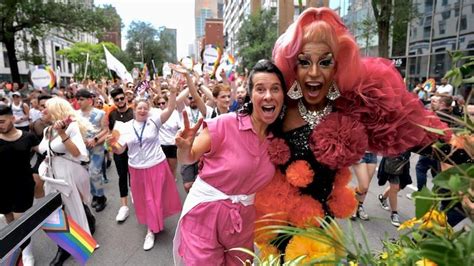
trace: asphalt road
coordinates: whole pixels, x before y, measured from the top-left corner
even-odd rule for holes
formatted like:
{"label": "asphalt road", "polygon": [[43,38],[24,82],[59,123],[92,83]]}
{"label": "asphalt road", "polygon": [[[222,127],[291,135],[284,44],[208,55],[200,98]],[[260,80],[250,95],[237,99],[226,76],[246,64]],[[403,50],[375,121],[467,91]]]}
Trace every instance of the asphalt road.
{"label": "asphalt road", "polygon": [[[146,227],[137,223],[133,207],[130,208],[130,216],[124,223],[119,224],[114,220],[120,205],[118,183],[118,178],[113,164],[107,171],[109,182],[106,186],[107,206],[104,211],[95,214],[97,220],[96,231],[94,237],[100,245],[88,262],[89,265],[173,265],[172,252],[172,241],[178,218],[178,214],[166,220],[165,230],[156,235],[154,248],[149,251],[143,251],[143,243],[146,232]],[[386,211],[381,208],[376,196],[383,191],[384,187],[378,187],[376,176],[371,183],[365,204],[366,210],[370,217],[369,221],[357,221],[352,223],[361,244],[364,242],[360,234],[359,224],[363,226],[369,245],[375,249],[381,249],[383,239],[395,237],[399,234],[396,229],[390,222],[390,212]],[[41,230],[33,235],[33,251],[35,255],[36,265],[49,265],[56,252],[56,246]],[[406,194],[413,191],[414,186],[410,186],[398,194],[399,204],[399,211],[402,221],[409,219],[414,216],[414,205],[412,201],[406,198]],[[416,184],[415,167],[418,156],[412,154],[410,171],[415,186]],[[186,196],[179,177],[177,183],[183,201]],[[65,265],[80,265],[72,259],[68,259]],[[343,227],[347,226],[348,221],[340,221]],[[429,174],[428,185],[431,186],[431,179]],[[355,185],[355,176],[352,181]],[[1,220],[0,227],[4,226]]]}

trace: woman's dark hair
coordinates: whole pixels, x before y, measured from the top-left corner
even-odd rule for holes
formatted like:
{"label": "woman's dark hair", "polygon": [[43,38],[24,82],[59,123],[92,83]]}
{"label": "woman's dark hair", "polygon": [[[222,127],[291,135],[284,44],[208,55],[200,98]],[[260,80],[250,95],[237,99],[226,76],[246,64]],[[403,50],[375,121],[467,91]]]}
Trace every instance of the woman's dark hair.
{"label": "woman's dark hair", "polygon": [[[248,82],[247,95],[245,99],[245,103],[242,107],[238,112],[241,115],[248,115],[252,114],[253,110],[253,105],[250,99],[253,89],[254,84],[253,79],[254,75],[258,73],[268,73],[275,74],[278,78],[281,84],[284,93],[287,91],[286,84],[284,77],[282,73],[278,67],[270,60],[266,59],[262,59],[257,62],[250,72],[248,78]],[[269,131],[275,134],[281,131],[282,120],[279,115],[275,122],[269,125]],[[283,113],[284,108],[282,108]]]}

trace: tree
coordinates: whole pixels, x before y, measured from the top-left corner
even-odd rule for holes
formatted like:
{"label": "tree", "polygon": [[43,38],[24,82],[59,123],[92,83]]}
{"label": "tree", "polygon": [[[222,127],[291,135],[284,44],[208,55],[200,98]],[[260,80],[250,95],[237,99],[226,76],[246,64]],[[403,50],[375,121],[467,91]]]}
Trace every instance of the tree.
{"label": "tree", "polygon": [[377,30],[374,26],[373,28],[374,21],[370,17],[366,17],[365,19],[360,22],[356,24],[357,29],[361,32],[359,36],[364,40],[365,44],[365,55],[368,56],[368,52],[371,44],[372,43],[372,39],[375,34],[377,34]]}
{"label": "tree", "polygon": [[417,11],[412,0],[399,0],[395,1],[389,0],[371,0],[371,2],[377,26],[379,41],[378,49],[380,58],[381,57],[389,58],[389,36],[392,31],[393,44],[392,54],[401,54],[404,50],[406,46],[406,41],[407,23],[417,16]]}
{"label": "tree", "polygon": [[[55,29],[66,37],[71,36],[78,32],[92,32],[99,33],[110,27],[115,22],[114,17],[106,16],[103,8],[95,8],[86,6],[82,3],[67,4],[54,1],[32,0],[5,0],[0,2],[0,42],[5,44],[8,56],[12,78],[13,81],[20,82],[20,77],[18,67],[18,60],[16,48],[16,44],[17,38],[21,38],[19,32],[25,31],[34,38],[28,41],[38,41],[35,37],[40,37],[51,30]],[[24,37],[25,41],[28,38]],[[28,44],[24,43],[25,47]]]}
{"label": "tree", "polygon": [[261,59],[271,59],[273,46],[277,38],[277,23],[275,19],[275,11],[270,10],[266,10],[254,15],[250,16],[244,20],[237,37],[237,42],[236,46],[238,51],[238,56],[240,61],[239,69],[240,71],[246,68],[250,69]]}
{"label": "tree", "polygon": [[392,0],[371,0],[372,6],[377,24],[378,35],[379,39],[378,48],[380,58],[381,57],[388,58],[389,56],[389,44],[390,24],[392,16],[392,12],[393,6]]}
{"label": "tree", "polygon": [[58,54],[66,57],[71,62],[77,65],[78,68],[74,74],[75,80],[82,80],[84,77],[86,60],[89,53],[89,61],[86,78],[98,80],[99,78],[110,76],[107,68],[103,46],[104,46],[118,59],[127,66],[131,68],[131,59],[128,59],[126,54],[118,47],[114,44],[109,42],[104,42],[96,44],[80,42],[68,48],[58,51]]}
{"label": "tree", "polygon": [[139,21],[133,21],[130,25],[126,35],[127,41],[126,51],[135,62],[139,62],[146,63],[151,70],[152,66],[152,60],[154,60],[158,72],[160,73],[164,62],[175,62],[177,58],[172,58],[170,50],[175,48],[171,40],[171,35],[161,27],[158,29],[154,28],[150,23]]}

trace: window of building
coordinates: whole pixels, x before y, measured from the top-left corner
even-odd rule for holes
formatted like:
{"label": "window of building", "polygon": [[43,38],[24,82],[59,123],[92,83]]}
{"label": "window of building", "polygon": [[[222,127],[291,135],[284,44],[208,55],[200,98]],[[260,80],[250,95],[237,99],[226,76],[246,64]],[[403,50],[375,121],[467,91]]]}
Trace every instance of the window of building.
{"label": "window of building", "polygon": [[459,2],[456,2],[454,5],[453,10],[454,8],[455,14],[454,16],[457,17],[459,16]]}
{"label": "window of building", "polygon": [[68,64],[68,73],[73,73],[73,66],[71,62],[68,62],[67,66]]}
{"label": "window of building", "polygon": [[412,38],[415,39],[417,38],[417,27],[413,27],[412,30]]}
{"label": "window of building", "polygon": [[431,32],[431,27],[429,26],[425,27],[424,26],[423,37],[424,38],[430,38]]}
{"label": "window of building", "polygon": [[461,20],[460,30],[466,30],[467,28],[467,20],[466,15],[462,15]]}
{"label": "window of building", "polygon": [[448,11],[445,11],[441,13],[443,20],[449,19],[451,12],[451,10],[446,10]]}
{"label": "window of building", "polygon": [[424,26],[429,26],[431,25],[432,17],[433,16],[427,16],[425,17]]}
{"label": "window of building", "polygon": [[440,21],[439,24],[439,34],[441,35],[445,34],[446,30],[446,22],[444,21]]}
{"label": "window of building", "polygon": [[448,4],[448,0],[442,0],[442,6],[446,6]]}
{"label": "window of building", "polygon": [[433,1],[431,0],[425,0],[425,13],[431,13],[433,9]]}

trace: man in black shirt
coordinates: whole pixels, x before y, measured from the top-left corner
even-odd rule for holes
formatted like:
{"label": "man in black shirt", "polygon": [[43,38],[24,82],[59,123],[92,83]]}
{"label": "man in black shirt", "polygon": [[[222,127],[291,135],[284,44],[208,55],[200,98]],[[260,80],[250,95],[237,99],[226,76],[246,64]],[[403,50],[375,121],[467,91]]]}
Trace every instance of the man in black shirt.
{"label": "man in black shirt", "polygon": [[[124,222],[129,215],[128,198],[128,180],[129,176],[128,169],[128,156],[127,152],[120,154],[115,154],[113,155],[117,171],[119,178],[119,186],[121,201],[121,206],[116,217],[116,222]],[[125,95],[122,89],[118,88],[112,91],[111,93],[116,109],[110,112],[108,120],[109,124],[109,129],[111,132],[114,128],[116,121],[127,122],[133,119],[133,109],[128,107]]]}
{"label": "man in black shirt", "polygon": [[[14,128],[15,116],[14,118],[11,106],[0,106],[0,162],[7,167],[3,167],[2,172],[2,184],[0,187],[0,214],[4,214],[7,222],[10,223],[17,219],[27,210],[32,206],[33,202],[35,184],[30,163],[30,154],[32,149],[36,149],[39,142],[34,134]],[[31,251],[31,245],[28,240],[23,246],[23,265],[34,265],[34,258]]]}

